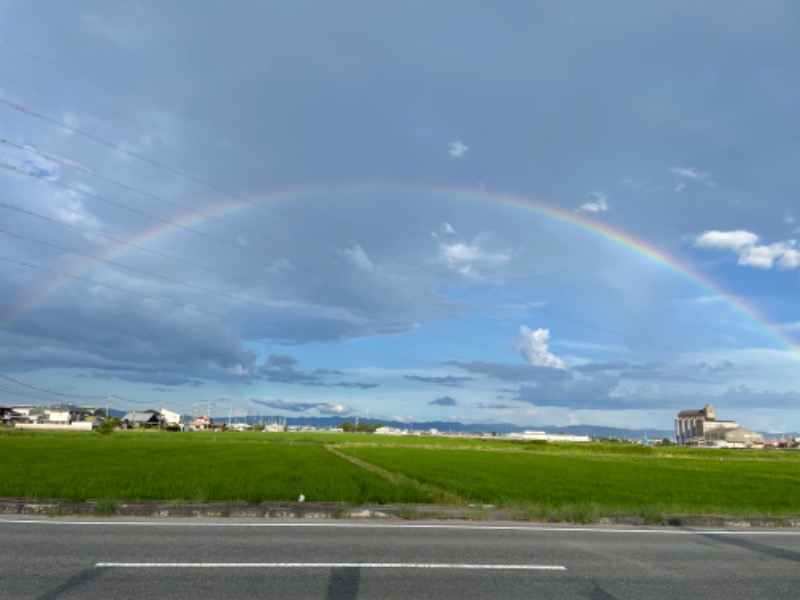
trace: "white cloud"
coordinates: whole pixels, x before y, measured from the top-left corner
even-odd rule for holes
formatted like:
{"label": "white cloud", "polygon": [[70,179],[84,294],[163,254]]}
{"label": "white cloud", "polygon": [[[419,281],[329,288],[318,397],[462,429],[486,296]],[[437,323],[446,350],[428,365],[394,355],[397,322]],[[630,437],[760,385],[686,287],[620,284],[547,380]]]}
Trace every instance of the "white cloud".
{"label": "white cloud", "polygon": [[669,172],[676,177],[676,184],[672,191],[678,192],[682,191],[686,186],[686,181],[691,181],[704,184],[710,187],[716,186],[716,182],[711,179],[709,174],[698,170],[692,167],[670,167]]}
{"label": "white cloud", "polygon": [[758,244],[760,238],[756,234],[741,230],[728,232],[710,231],[697,237],[695,241],[695,247],[729,250],[736,252],[739,256],[738,263],[739,265],[762,269],[771,269],[775,267],[780,270],[788,270],[800,268],[800,251],[797,247],[796,240],[791,240],[765,245]]}
{"label": "white cloud", "polygon": [[549,329],[543,328],[532,330],[522,324],[519,334],[513,341],[513,348],[519,352],[526,360],[530,365],[534,366],[558,369],[565,369],[564,361],[553,354],[549,350],[548,342],[550,335]]}
{"label": "white cloud", "polygon": [[709,177],[708,173],[701,172],[691,167],[671,167],[669,170],[672,174],[680,178],[686,178],[698,181],[706,181]]}
{"label": "white cloud", "polygon": [[793,215],[789,213],[785,213],[782,219],[784,224],[791,225],[795,223],[795,219]]}
{"label": "white cloud", "polygon": [[439,234],[452,235],[456,235],[456,231],[449,222],[444,222],[440,227],[430,233],[434,237],[439,237]]}
{"label": "white cloud", "polygon": [[361,270],[366,271],[372,271],[374,267],[373,263],[372,263],[364,250],[359,245],[355,243],[350,247],[340,251],[340,252],[352,265]]}
{"label": "white cloud", "polygon": [[[100,228],[102,224],[95,216],[91,214],[79,197],[79,192],[72,190],[58,190],[53,193],[53,198],[60,202],[61,206],[56,206],[51,209],[60,220],[70,225],[79,226],[84,226],[92,228]],[[75,189],[92,193],[91,188],[82,184],[78,184]]]}
{"label": "white cloud", "polygon": [[457,141],[450,143],[448,147],[448,154],[455,158],[460,158],[464,157],[469,150],[469,147],[465,145],[462,141],[458,140]]}
{"label": "white cloud", "polygon": [[501,264],[506,262],[510,259],[510,255],[506,253],[492,253],[481,250],[478,246],[461,243],[456,243],[452,244],[440,244],[440,255],[445,262],[453,266],[459,266],[477,262],[489,264]]}
{"label": "white cloud", "polygon": [[294,270],[294,267],[288,259],[284,257],[276,259],[267,267],[266,266],[266,271],[272,274],[277,275],[289,271]]}
{"label": "white cloud", "polygon": [[777,268],[784,270],[791,270],[800,267],[800,251],[795,246],[797,241],[791,240],[785,244],[789,244],[789,247],[785,248],[782,255],[780,257],[777,262]]}
{"label": "white cloud", "polygon": [[742,230],[724,232],[713,230],[705,233],[697,237],[695,243],[696,247],[723,249],[730,249],[738,251],[744,248],[755,245],[759,240],[759,236],[753,233]]}
{"label": "white cloud", "polygon": [[575,212],[585,212],[598,213],[610,210],[610,206],[607,202],[607,194],[597,191],[594,191],[587,194],[595,200],[580,205]]}

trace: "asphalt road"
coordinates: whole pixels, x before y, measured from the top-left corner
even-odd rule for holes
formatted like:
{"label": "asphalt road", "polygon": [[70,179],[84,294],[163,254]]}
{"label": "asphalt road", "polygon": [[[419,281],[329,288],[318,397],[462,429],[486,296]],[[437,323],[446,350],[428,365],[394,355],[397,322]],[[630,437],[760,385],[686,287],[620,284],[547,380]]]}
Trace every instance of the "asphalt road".
{"label": "asphalt road", "polygon": [[429,598],[434,599],[588,599],[595,600],[699,598],[726,599],[800,598],[800,531],[702,530],[541,526],[521,524],[423,523],[286,522],[217,520],[93,520],[0,518],[0,598],[50,600],[80,598],[126,599],[133,598],[196,599],[200,598],[351,599]]}

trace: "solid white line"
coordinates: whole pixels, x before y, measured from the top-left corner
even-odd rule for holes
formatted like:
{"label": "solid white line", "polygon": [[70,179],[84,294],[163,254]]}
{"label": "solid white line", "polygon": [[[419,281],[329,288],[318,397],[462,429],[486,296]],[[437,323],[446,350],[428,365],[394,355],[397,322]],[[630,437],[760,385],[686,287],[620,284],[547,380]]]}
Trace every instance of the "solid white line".
{"label": "solid white line", "polygon": [[332,523],[310,522],[295,523],[253,522],[227,522],[223,521],[209,522],[196,521],[187,518],[186,521],[104,521],[89,520],[82,521],[66,521],[55,519],[0,519],[0,524],[25,524],[81,526],[122,526],[195,528],[200,527],[223,528],[336,528],[359,529],[446,529],[466,531],[500,531],[617,534],[691,535],[702,535],[789,536],[800,536],[800,530],[732,529],[723,530],[701,529],[620,529],[599,527],[579,527],[508,525],[469,525],[382,523]]}
{"label": "solid white line", "polygon": [[99,562],[94,567],[103,568],[280,568],[339,568],[384,569],[440,569],[463,570],[532,570],[565,571],[567,567],[556,565],[488,564],[429,563],[113,563]]}

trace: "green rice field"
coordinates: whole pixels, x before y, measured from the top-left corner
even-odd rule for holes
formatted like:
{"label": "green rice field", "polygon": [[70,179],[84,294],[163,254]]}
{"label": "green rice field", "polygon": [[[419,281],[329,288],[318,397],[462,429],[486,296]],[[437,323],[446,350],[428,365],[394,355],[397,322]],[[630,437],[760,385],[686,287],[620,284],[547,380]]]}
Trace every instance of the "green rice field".
{"label": "green rice field", "polygon": [[591,453],[588,445],[578,451],[554,452],[479,452],[464,450],[421,451],[413,448],[347,447],[344,452],[370,463],[421,482],[434,485],[471,501],[511,507],[526,507],[544,512],[564,509],[626,514],[650,511],[674,514],[800,514],[800,460],[785,460],[783,455],[774,460],[766,460],[764,452],[755,457],[750,453],[716,455],[715,451],[703,450],[677,456],[659,452],[620,454],[603,452]]}
{"label": "green rice field", "polygon": [[409,503],[427,502],[431,499],[411,485],[393,484],[330,453],[322,445],[238,442],[220,443],[198,436],[193,440],[170,439],[165,433],[161,440],[128,438],[124,439],[107,439],[92,434],[88,436],[64,438],[10,437],[0,438],[0,462],[3,466],[0,478],[0,496],[39,499],[53,498],[80,501],[91,499],[216,501],[243,501],[253,503],[296,500],[302,493],[308,501],[335,501],[353,504],[398,502]]}
{"label": "green rice field", "polygon": [[89,432],[21,432],[0,429],[0,497],[73,500],[101,499],[203,502],[235,501],[253,503],[296,500],[301,493],[309,502],[336,502],[350,504],[425,504],[446,502],[454,506],[489,505],[518,512],[528,518],[590,521],[608,515],[710,515],[776,517],[800,517],[800,451],[718,450],[672,447],[654,448],[623,444],[532,444],[493,439],[396,437],[361,434],[178,433],[151,431],[116,432],[108,437]]}

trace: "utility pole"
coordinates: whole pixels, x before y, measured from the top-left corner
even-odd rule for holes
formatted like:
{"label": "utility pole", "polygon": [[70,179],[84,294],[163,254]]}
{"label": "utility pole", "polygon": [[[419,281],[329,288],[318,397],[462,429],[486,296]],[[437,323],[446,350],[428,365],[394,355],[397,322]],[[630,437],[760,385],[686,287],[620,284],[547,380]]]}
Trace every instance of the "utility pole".
{"label": "utility pole", "polygon": [[107,421],[109,417],[109,410],[111,394],[107,395],[106,408],[106,413],[105,415]]}

